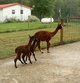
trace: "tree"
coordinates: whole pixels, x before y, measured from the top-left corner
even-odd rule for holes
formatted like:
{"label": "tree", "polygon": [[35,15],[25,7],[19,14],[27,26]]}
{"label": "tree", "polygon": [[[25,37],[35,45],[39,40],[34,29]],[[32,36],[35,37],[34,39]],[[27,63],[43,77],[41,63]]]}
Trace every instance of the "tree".
{"label": "tree", "polygon": [[32,11],[32,13],[38,17],[40,19],[44,17],[45,17],[49,16],[47,17],[53,16],[54,12],[54,0],[31,0],[31,5],[34,6],[34,7]]}
{"label": "tree", "polygon": [[55,0],[55,17],[54,15],[55,19],[58,19],[62,17],[63,5],[63,3],[64,5],[63,0]]}
{"label": "tree", "polygon": [[[68,17],[76,17],[80,15],[79,11],[80,9],[79,4],[80,6],[80,0],[55,0],[55,17],[57,20],[60,16],[61,13],[61,18],[65,18],[66,19]],[[60,10],[60,11],[59,12],[59,10]]]}
{"label": "tree", "polygon": [[29,5],[33,7],[32,10],[32,14],[36,16],[40,19],[44,17],[50,17],[51,16],[55,18],[56,19],[63,18],[72,17],[76,17],[80,16],[80,0],[0,0],[0,4],[9,3],[11,3],[20,2],[20,3]]}
{"label": "tree", "polygon": [[8,3],[17,2],[17,0],[0,0],[0,4],[7,4]]}

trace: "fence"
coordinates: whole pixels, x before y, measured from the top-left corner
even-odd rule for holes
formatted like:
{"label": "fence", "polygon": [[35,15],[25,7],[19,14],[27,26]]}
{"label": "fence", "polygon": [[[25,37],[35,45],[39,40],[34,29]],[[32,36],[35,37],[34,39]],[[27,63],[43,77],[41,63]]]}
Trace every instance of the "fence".
{"label": "fence", "polygon": [[79,18],[75,17],[72,17],[74,18],[69,18],[65,24],[63,31],[61,31],[60,41],[63,42],[67,42],[80,41],[80,18],[78,17]]}
{"label": "fence", "polygon": [[[22,31],[18,32],[17,31],[12,33],[0,33],[0,58],[2,58],[9,57],[14,55],[14,48],[15,50],[16,46],[26,44],[24,43],[28,43],[28,35],[31,34],[32,35],[36,32],[42,30],[50,31],[54,31],[56,26],[57,26],[58,22],[57,23],[53,23],[52,26],[51,24],[47,24],[44,28],[43,30],[42,28],[40,29],[35,28],[35,30]],[[50,43],[51,41],[51,46],[53,46],[57,44],[59,44],[59,42],[62,43],[77,41],[80,41],[80,19],[77,20],[76,18],[76,20],[71,18],[70,20],[69,18],[69,21],[64,23],[65,27],[64,25],[64,28],[59,31],[58,32],[51,40]],[[46,49],[46,43],[43,44],[42,42],[41,47],[44,48],[45,47]],[[32,24],[36,27],[37,26],[33,23],[30,23],[30,27],[32,27]],[[41,27],[45,25],[46,24],[42,24],[40,25]],[[20,22],[19,26],[21,24],[22,25]],[[46,27],[47,25],[47,29]],[[51,28],[49,27],[51,26]],[[23,24],[24,26],[24,23]]]}

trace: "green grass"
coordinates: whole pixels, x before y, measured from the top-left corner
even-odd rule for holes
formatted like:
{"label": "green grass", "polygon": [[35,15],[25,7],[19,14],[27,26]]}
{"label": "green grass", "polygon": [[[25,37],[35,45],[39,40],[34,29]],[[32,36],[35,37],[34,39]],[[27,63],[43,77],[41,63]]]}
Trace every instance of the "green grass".
{"label": "green grass", "polygon": [[43,28],[47,28],[53,26],[54,24],[54,28],[55,27],[57,23],[50,23],[52,24],[47,23],[47,24],[39,22],[28,22],[30,23],[26,22],[21,22],[23,23],[19,22],[21,23],[1,23],[0,26],[0,33],[7,32],[13,32],[20,31],[31,30]]}
{"label": "green grass", "polygon": [[[37,24],[33,23],[34,29],[34,30],[23,31],[19,31],[10,33],[0,33],[0,59],[1,59],[13,56],[15,55],[15,52],[14,51],[17,46],[27,44],[29,40],[29,39],[28,35],[32,35],[36,32],[40,30],[54,31],[55,29],[54,27],[56,26],[58,25],[54,24],[52,25],[55,26],[52,28],[47,28],[49,27],[42,29],[36,29],[35,27],[40,25],[36,23]],[[79,28],[80,24],[75,25],[73,24],[69,24],[69,25],[64,27],[64,40],[65,44],[67,42],[77,41],[80,40],[80,26]],[[20,28],[20,27],[24,26],[25,28],[27,24],[25,23],[11,23],[7,24],[0,24],[0,28],[1,26],[5,27],[3,26],[7,27],[11,29],[13,26],[17,28],[15,29],[18,29],[18,26],[21,30],[22,29],[24,28]],[[52,38],[50,42],[51,42],[51,46],[57,45],[60,41],[60,31],[58,31],[58,33]],[[46,47],[46,43],[44,42],[42,42],[41,45],[42,48],[45,48]],[[42,24],[39,26],[41,26],[46,24]],[[7,29],[4,29],[5,32]],[[30,25],[31,27],[33,25]],[[32,30],[33,28],[33,27],[32,27]]]}

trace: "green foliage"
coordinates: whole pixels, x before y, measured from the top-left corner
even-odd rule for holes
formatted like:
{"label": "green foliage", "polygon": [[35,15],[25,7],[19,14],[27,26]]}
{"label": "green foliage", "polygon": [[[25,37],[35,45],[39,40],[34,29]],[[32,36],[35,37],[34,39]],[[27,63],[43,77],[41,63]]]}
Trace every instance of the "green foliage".
{"label": "green foliage", "polygon": [[2,4],[13,3],[18,2],[24,4],[28,4],[26,5],[30,4],[30,0],[0,0],[0,4]]}
{"label": "green foliage", "polygon": [[48,17],[46,16],[50,17],[52,14],[53,16],[54,10],[54,6],[53,8],[54,4],[54,0],[31,0],[31,5],[33,6],[34,4],[34,7],[32,11],[32,13],[38,17],[40,19],[44,17]]}
{"label": "green foliage", "polygon": [[[60,16],[60,14],[61,12],[61,18],[74,17],[79,17],[80,16],[79,11],[79,2],[80,0],[55,0],[55,17],[57,20]],[[61,10],[59,13],[59,8]]]}
{"label": "green foliage", "polygon": [[9,18],[11,19],[7,19],[3,22],[6,23],[11,23],[22,22],[20,20],[13,18]]}
{"label": "green foliage", "polygon": [[28,19],[29,22],[40,22],[39,18],[38,18],[35,16],[31,15]]}
{"label": "green foliage", "polygon": [[[0,0],[0,4],[8,3],[19,2],[20,3],[29,5],[33,7],[32,10],[32,14],[36,16],[40,19],[44,17],[52,17],[56,19],[70,17],[79,17],[80,15],[80,0]],[[59,11],[60,9],[60,13]]]}
{"label": "green foliage", "polygon": [[4,4],[16,2],[19,0],[0,0],[0,4]]}

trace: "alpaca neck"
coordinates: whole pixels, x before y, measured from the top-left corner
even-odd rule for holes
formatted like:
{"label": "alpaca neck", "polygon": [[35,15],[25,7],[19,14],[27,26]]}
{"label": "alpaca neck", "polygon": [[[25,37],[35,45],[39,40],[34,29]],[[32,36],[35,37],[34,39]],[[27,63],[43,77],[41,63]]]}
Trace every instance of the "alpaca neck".
{"label": "alpaca neck", "polygon": [[33,42],[31,47],[34,48],[36,43],[35,39],[34,42]]}
{"label": "alpaca neck", "polygon": [[33,42],[28,42],[28,48],[31,47],[31,43]]}
{"label": "alpaca neck", "polygon": [[55,34],[56,36],[56,32],[57,33],[59,29],[57,28],[56,27],[55,31],[51,32],[51,36],[52,38]]}

